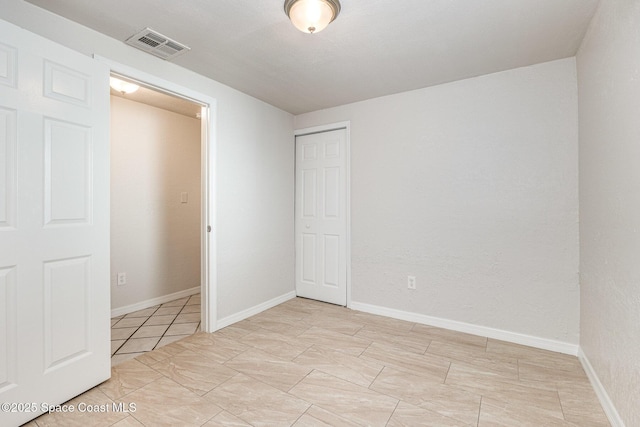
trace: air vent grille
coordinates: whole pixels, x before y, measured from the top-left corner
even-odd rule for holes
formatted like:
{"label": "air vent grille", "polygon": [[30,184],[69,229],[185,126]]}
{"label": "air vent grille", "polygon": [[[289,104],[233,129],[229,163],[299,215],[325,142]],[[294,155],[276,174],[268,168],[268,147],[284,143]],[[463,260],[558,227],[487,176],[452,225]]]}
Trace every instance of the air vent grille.
{"label": "air vent grille", "polygon": [[167,60],[172,59],[190,50],[189,47],[165,36],[149,28],[145,28],[145,29],[127,39],[125,43],[130,45],[160,58]]}

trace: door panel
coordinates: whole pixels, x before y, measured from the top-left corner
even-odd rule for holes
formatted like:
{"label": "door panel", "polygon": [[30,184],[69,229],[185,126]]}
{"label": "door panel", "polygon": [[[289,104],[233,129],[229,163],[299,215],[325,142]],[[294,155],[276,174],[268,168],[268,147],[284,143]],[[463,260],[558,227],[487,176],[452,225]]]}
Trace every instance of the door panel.
{"label": "door panel", "polygon": [[[0,311],[0,402],[59,404],[110,378],[109,326],[109,117],[108,66],[0,20]],[[35,412],[0,413],[0,426],[18,425],[40,414],[39,406]]]}
{"label": "door panel", "polygon": [[16,148],[16,131],[17,115],[15,110],[0,107],[0,170],[5,173],[0,173],[0,230],[15,227],[15,221],[17,186],[16,171],[17,171]]}
{"label": "door panel", "polygon": [[346,220],[346,129],[332,131],[296,137],[296,292],[300,296],[341,305],[346,305]]}
{"label": "door panel", "polygon": [[17,346],[16,339],[17,335],[16,320],[16,266],[10,266],[4,267],[0,266],[0,313],[6,314],[0,317],[0,349],[4,349],[0,353],[0,393],[13,387],[16,380],[16,352]]}
{"label": "door panel", "polygon": [[92,80],[90,75],[84,74],[72,69],[44,59],[44,96],[50,98],[59,100],[63,102],[74,104],[86,107],[91,107],[91,86]]}
{"label": "door panel", "polygon": [[15,87],[17,79],[17,49],[13,47],[0,42],[0,84],[11,87]]}
{"label": "door panel", "polygon": [[323,259],[324,267],[324,280],[323,285],[337,287],[340,285],[340,252],[341,236],[335,235],[324,235],[324,255]]}
{"label": "door panel", "polygon": [[341,204],[340,173],[340,167],[332,167],[328,168],[324,168],[324,219],[339,219],[340,215]]}
{"label": "door panel", "polygon": [[91,183],[93,158],[91,129],[80,125],[44,118],[44,154],[45,226],[64,224],[87,224],[91,223],[92,191]]}
{"label": "door panel", "polygon": [[[77,358],[90,355],[89,339],[90,335],[89,306],[89,293],[91,288],[90,257],[79,257],[81,258],[50,261],[44,263],[44,329],[45,373]],[[73,306],[74,310],[69,310],[68,306]]]}
{"label": "door panel", "polygon": [[316,170],[303,170],[302,175],[302,196],[303,214],[304,218],[310,219],[315,217],[317,209],[316,205],[317,199],[316,191],[317,187]]}
{"label": "door panel", "polygon": [[308,234],[306,233],[302,235],[302,273],[301,280],[307,284],[316,285],[316,280],[315,268],[316,264],[316,238],[315,234]]}

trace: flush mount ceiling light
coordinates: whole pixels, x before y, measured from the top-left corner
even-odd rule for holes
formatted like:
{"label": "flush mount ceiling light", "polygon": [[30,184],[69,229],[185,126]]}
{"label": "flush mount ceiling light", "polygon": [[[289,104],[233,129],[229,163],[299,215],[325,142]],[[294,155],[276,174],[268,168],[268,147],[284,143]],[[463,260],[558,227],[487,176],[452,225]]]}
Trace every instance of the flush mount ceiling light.
{"label": "flush mount ceiling light", "polygon": [[122,80],[114,77],[110,77],[110,86],[115,90],[123,94],[129,94],[134,92],[139,89],[139,85]]}
{"label": "flush mount ceiling light", "polygon": [[329,25],[339,14],[341,7],[339,0],[285,0],[284,7],[285,12],[292,22],[294,26],[303,32],[313,34],[321,31]]}

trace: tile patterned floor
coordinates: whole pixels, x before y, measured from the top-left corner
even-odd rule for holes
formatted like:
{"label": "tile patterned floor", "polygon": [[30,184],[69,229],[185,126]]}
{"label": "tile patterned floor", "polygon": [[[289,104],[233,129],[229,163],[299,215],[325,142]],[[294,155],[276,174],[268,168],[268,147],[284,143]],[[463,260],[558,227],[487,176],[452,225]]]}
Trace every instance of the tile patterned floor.
{"label": "tile patterned floor", "polygon": [[74,405],[83,402],[136,404],[136,411],[93,414],[73,413],[44,415],[32,422],[30,426],[198,426],[477,426],[610,426],[577,358],[490,339],[358,312],[323,303],[297,298],[211,334],[200,332],[138,356],[113,367],[111,379],[69,402]]}
{"label": "tile patterned floor", "polygon": [[111,319],[111,343],[112,367],[123,362],[191,335],[200,330],[200,293],[189,297],[182,298],[149,308]]}

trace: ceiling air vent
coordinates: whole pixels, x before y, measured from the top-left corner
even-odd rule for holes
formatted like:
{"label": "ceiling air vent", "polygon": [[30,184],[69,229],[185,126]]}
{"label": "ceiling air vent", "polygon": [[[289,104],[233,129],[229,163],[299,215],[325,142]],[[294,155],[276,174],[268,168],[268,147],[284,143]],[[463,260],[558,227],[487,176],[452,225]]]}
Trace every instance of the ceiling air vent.
{"label": "ceiling air vent", "polygon": [[160,58],[167,60],[172,59],[190,50],[189,47],[167,37],[149,28],[145,28],[144,30],[132,36],[125,43],[130,45]]}

